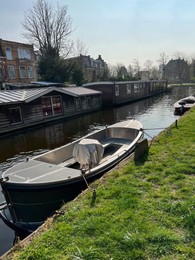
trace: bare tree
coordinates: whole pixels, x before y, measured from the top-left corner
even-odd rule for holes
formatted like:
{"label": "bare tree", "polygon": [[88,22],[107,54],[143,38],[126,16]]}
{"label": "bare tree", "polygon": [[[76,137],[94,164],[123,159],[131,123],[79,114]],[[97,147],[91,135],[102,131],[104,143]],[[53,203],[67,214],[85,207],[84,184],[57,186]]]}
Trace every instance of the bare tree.
{"label": "bare tree", "polygon": [[133,69],[132,65],[129,65],[127,70],[128,72],[129,78],[132,79],[133,79]]}
{"label": "bare tree", "polygon": [[79,56],[80,54],[83,55],[87,55],[88,51],[88,48],[84,42],[78,38],[75,42],[73,48],[73,55],[75,56]]}
{"label": "bare tree", "polygon": [[194,82],[195,80],[195,54],[193,54],[190,61],[189,65],[190,75],[190,80]]}
{"label": "bare tree", "polygon": [[160,56],[159,60],[157,60],[160,64],[161,69],[162,73],[162,79],[165,79],[165,67],[168,61],[169,57],[170,56],[166,55],[163,51],[161,54],[160,52]]}
{"label": "bare tree", "polygon": [[136,78],[139,79],[140,79],[140,74],[141,66],[139,60],[135,59],[134,59],[133,63],[134,73]]}
{"label": "bare tree", "polygon": [[151,75],[151,71],[153,63],[151,60],[147,60],[144,65],[144,69],[148,72],[148,79],[149,79]]}
{"label": "bare tree", "polygon": [[115,65],[108,64],[108,72],[109,76],[108,74],[109,78],[109,79],[114,80],[116,80],[117,76],[117,70]]}
{"label": "bare tree", "polygon": [[56,9],[51,5],[46,2],[46,0],[37,0],[33,5],[32,9],[27,10],[25,13],[24,21],[22,24],[26,32],[23,33],[23,35],[29,42],[34,43],[35,47],[39,49],[41,54],[44,55],[46,54],[61,55],[67,56],[70,51],[72,47],[72,43],[69,38],[72,32],[72,20],[68,14],[66,5],[61,7],[57,5]]}
{"label": "bare tree", "polygon": [[152,66],[150,72],[150,79],[157,79],[155,80],[159,79],[159,71],[158,67],[154,66]]}

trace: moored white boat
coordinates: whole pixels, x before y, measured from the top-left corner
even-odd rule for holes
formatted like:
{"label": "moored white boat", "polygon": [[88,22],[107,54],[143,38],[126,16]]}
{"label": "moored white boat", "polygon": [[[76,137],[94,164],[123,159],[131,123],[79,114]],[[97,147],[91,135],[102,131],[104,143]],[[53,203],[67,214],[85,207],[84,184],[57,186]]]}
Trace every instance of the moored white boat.
{"label": "moored white boat", "polygon": [[177,115],[181,115],[190,109],[194,106],[195,106],[195,96],[192,95],[181,99],[176,102],[175,102],[174,107],[175,111],[174,109],[174,114]]}
{"label": "moored white boat", "polygon": [[135,150],[136,143],[143,137],[143,129],[142,125],[138,120],[130,119],[104,128],[75,141],[20,163],[7,170],[2,174],[1,185],[6,202],[6,206],[1,209],[0,214],[4,221],[14,229],[17,228],[32,231],[42,224],[46,218],[50,216],[66,202],[73,199],[83,190],[87,188],[87,184],[101,176],[105,172],[113,167]]}

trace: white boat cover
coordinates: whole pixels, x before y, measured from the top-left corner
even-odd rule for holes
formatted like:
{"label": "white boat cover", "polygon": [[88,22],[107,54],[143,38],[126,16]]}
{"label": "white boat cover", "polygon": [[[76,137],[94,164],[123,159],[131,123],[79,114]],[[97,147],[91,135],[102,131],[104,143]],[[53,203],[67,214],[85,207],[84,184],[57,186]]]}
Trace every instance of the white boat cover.
{"label": "white boat cover", "polygon": [[82,139],[79,143],[74,146],[73,153],[73,157],[74,157],[76,161],[80,163],[80,168],[84,170],[87,170],[94,167],[94,166],[98,165],[103,156],[104,150],[104,148],[100,142],[94,139]]}

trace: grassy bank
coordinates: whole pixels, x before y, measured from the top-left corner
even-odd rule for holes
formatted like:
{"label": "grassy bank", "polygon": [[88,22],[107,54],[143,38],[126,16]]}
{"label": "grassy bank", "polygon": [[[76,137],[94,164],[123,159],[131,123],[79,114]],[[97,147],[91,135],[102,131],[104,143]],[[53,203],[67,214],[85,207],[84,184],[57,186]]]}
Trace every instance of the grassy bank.
{"label": "grassy bank", "polygon": [[[39,232],[31,238],[31,242],[27,241],[18,245],[16,249],[4,259],[83,259],[87,260],[108,259],[118,260],[129,259],[195,259],[195,174],[195,108],[186,115],[182,116],[178,122],[178,129],[174,125],[159,135],[152,144],[149,150],[149,154],[138,163],[127,160],[106,175],[100,180],[92,184],[89,190],[75,201],[64,205],[62,212],[54,218],[49,219]],[[92,190],[96,188],[96,197],[92,196]]]}
{"label": "grassy bank", "polygon": [[182,84],[176,83],[171,83],[173,84],[169,83],[171,84],[167,84],[172,87],[177,86],[195,86],[195,83],[180,83]]}

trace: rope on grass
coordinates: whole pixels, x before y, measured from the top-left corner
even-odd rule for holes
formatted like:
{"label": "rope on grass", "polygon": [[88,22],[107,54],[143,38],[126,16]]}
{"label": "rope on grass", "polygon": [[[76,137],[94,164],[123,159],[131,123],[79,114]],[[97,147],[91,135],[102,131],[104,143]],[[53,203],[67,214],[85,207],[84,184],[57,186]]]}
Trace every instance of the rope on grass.
{"label": "rope on grass", "polygon": [[166,129],[168,127],[161,127],[159,128],[145,128],[142,130],[155,130],[162,129]]}

